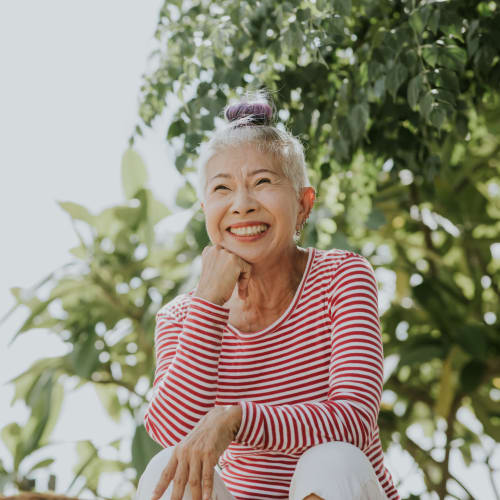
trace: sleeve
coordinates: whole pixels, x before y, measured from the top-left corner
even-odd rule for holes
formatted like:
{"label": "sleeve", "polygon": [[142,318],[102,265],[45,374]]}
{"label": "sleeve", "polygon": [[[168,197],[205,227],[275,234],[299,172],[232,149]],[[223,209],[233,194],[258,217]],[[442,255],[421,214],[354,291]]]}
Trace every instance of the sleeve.
{"label": "sleeve", "polygon": [[284,405],[269,405],[246,401],[239,402],[242,408],[242,421],[238,432],[235,437],[236,442],[256,448],[288,453],[302,453],[307,449],[322,442],[341,441],[351,443],[364,451],[369,447],[376,430],[383,382],[383,353],[378,312],[378,287],[372,266],[366,258],[357,254],[349,254],[335,271],[327,292],[328,315],[332,323],[332,346],[329,367],[329,392],[327,401]]}
{"label": "sleeve", "polygon": [[155,339],[156,367],[153,388],[153,395],[144,417],[145,428],[150,436],[164,447],[176,445],[188,434],[205,414],[214,406],[217,388],[218,367],[223,331],[229,316],[229,309],[218,305],[201,298],[192,296],[183,321],[175,310],[175,304],[165,306],[156,315]]}

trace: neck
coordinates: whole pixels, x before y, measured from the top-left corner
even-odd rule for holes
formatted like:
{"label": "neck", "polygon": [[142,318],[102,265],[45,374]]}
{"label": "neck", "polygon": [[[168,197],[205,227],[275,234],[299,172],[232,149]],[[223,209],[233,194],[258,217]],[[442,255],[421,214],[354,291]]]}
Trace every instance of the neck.
{"label": "neck", "polygon": [[275,259],[271,261],[267,259],[265,262],[252,264],[252,270],[248,286],[248,296],[245,300],[241,300],[238,295],[238,290],[235,286],[232,299],[239,304],[242,310],[247,310],[274,311],[283,307],[288,306],[296,291],[304,272],[308,254],[306,250],[298,249],[294,244],[286,253],[277,255]]}

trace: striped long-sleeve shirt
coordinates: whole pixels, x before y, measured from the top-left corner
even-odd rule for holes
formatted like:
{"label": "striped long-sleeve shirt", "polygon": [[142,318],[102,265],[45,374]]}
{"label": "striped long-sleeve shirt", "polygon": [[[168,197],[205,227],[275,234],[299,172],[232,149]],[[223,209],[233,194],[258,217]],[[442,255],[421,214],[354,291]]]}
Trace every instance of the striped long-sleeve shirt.
{"label": "striped long-sleeve shirt", "polygon": [[255,332],[242,332],[229,323],[229,309],[195,296],[191,293],[180,295],[160,309],[156,316],[155,344],[157,361],[152,399],[145,415],[145,427],[152,438],[165,447],[178,444],[214,405],[240,404],[242,409],[241,426],[234,440],[219,459],[222,479],[236,500],[287,499],[292,476],[299,458],[308,448],[324,442],[341,441],[351,443],[363,451],[370,461],[389,500],[400,499],[384,461],[377,422],[383,381],[383,353],[378,312],[378,288],[372,266],[364,256],[345,250],[323,250],[309,248],[308,262],[301,281],[293,299],[285,313],[265,329]]}

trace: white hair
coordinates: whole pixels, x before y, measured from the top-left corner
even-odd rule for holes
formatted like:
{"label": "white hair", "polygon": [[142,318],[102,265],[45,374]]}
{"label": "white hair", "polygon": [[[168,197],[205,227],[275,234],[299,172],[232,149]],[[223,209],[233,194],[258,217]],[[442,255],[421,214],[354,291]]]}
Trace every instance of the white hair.
{"label": "white hair", "polygon": [[[198,158],[196,162],[198,177],[197,193],[200,200],[204,202],[206,185],[206,165],[213,156],[229,148],[249,144],[254,145],[258,151],[273,155],[278,162],[286,176],[290,181],[299,198],[302,188],[311,185],[308,178],[303,145],[299,140],[283,127],[283,129],[270,125],[253,124],[251,114],[216,127],[210,139],[200,144]],[[262,94],[259,94],[260,100],[262,100]],[[264,101],[269,104],[265,98]]]}

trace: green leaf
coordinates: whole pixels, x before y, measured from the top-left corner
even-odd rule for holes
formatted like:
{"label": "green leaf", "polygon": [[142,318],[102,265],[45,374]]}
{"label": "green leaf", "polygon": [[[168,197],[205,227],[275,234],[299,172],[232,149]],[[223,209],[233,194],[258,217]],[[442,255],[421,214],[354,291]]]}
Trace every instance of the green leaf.
{"label": "green leaf", "polygon": [[426,119],[428,119],[433,106],[433,101],[434,103],[433,97],[430,91],[429,91],[421,98],[419,102],[420,112],[422,116]]}
{"label": "green leaf", "polygon": [[183,173],[184,169],[185,166],[189,157],[187,154],[183,153],[176,158],[175,162],[175,166],[177,170],[181,173]]}
{"label": "green leaf", "polygon": [[31,474],[34,470],[47,467],[51,465],[55,460],[52,458],[46,458],[48,459],[44,459],[37,463],[28,470],[26,474],[27,475]]}
{"label": "green leaf", "polygon": [[129,199],[133,198],[136,195],[137,191],[145,187],[147,182],[147,171],[142,159],[138,153],[131,149],[128,149],[124,154],[122,158],[122,184],[125,196]]}
{"label": "green leaf", "polygon": [[22,432],[22,428],[17,423],[13,422],[3,427],[1,431],[1,436],[4,443],[7,448],[13,457],[16,455],[16,449],[21,437]]}
{"label": "green leaf", "polygon": [[429,18],[428,23],[428,28],[435,36],[436,34],[439,26],[440,14],[440,10],[436,8],[435,8]]}
{"label": "green leaf", "polygon": [[170,140],[175,137],[177,137],[186,132],[187,128],[187,124],[180,118],[170,124],[167,134],[167,139]]}
{"label": "green leaf", "polygon": [[398,62],[391,69],[388,73],[386,79],[386,83],[387,89],[395,100],[398,89],[406,79],[408,75],[408,70],[405,66]]}
{"label": "green leaf", "polygon": [[68,249],[71,254],[78,258],[82,260],[85,260],[90,257],[87,248],[81,245]]}
{"label": "green leaf", "polygon": [[33,407],[32,412],[28,421],[23,428],[22,445],[22,458],[26,457],[39,448],[41,444],[41,440],[48,422],[50,413],[50,404],[53,381],[49,380],[42,393],[37,405]]}
{"label": "green leaf", "polygon": [[431,9],[429,5],[424,5],[413,11],[410,15],[409,19],[409,23],[412,28],[417,35],[420,35],[426,27],[429,17],[431,13]]}
{"label": "green leaf", "polygon": [[96,217],[96,221],[95,226],[99,236],[112,236],[118,227],[121,227],[121,223],[116,219],[116,207],[110,207],[101,211]]}
{"label": "green leaf", "polygon": [[442,107],[438,105],[435,105],[431,111],[430,116],[430,120],[433,125],[437,128],[440,129],[446,117],[446,113]]}
{"label": "green leaf", "polygon": [[414,109],[416,108],[420,94],[425,90],[423,83],[423,79],[421,74],[414,76],[409,82],[407,89],[407,96],[408,102],[411,108]]}
{"label": "green leaf", "polygon": [[[497,416],[500,415],[500,406],[498,402],[495,402],[496,408],[491,408],[491,400],[483,396],[479,396],[476,391],[470,396],[476,416],[483,426],[485,433],[498,442],[500,442],[500,421]],[[495,419],[491,417],[496,417]]]}
{"label": "green leaf", "polygon": [[354,142],[356,142],[361,138],[365,131],[369,116],[369,111],[367,103],[358,103],[353,107],[351,112],[348,117],[349,128]]}
{"label": "green leaf", "polygon": [[50,398],[48,417],[45,427],[42,434],[40,438],[40,444],[45,445],[49,444],[49,439],[53,430],[55,427],[59,418],[62,406],[65,393],[63,385],[61,384],[59,380],[54,380],[53,386],[51,391]]}
{"label": "green leaf", "polygon": [[463,72],[464,69],[467,62],[467,52],[462,48],[454,45],[441,47],[439,55],[439,61],[441,65],[449,69],[456,71]]}
{"label": "green leaf", "polygon": [[134,436],[132,442],[132,464],[137,472],[137,476],[140,477],[144,471],[147,465],[150,461],[162,448],[159,444],[152,440],[146,431],[143,425],[139,425],[135,430]]}
{"label": "green leaf", "polygon": [[88,380],[92,374],[99,365],[99,352],[95,347],[95,334],[90,333],[85,336],[85,338],[78,343],[74,345],[73,351],[68,355],[74,372],[81,377]]}
{"label": "green leaf", "polygon": [[460,86],[458,78],[455,72],[445,68],[440,68],[439,71],[434,73],[434,82],[436,87],[440,87],[448,90],[457,95],[460,91]]}
{"label": "green leaf", "polygon": [[433,45],[425,45],[421,47],[422,56],[425,62],[431,66],[431,67],[435,67],[438,61],[439,53],[439,49],[437,46]]}
{"label": "green leaf", "polygon": [[90,213],[85,207],[79,204],[72,202],[68,201],[66,202],[58,201],[59,206],[69,214],[72,218],[77,220],[81,220],[88,223],[88,224],[93,225],[95,221],[95,216]]}

